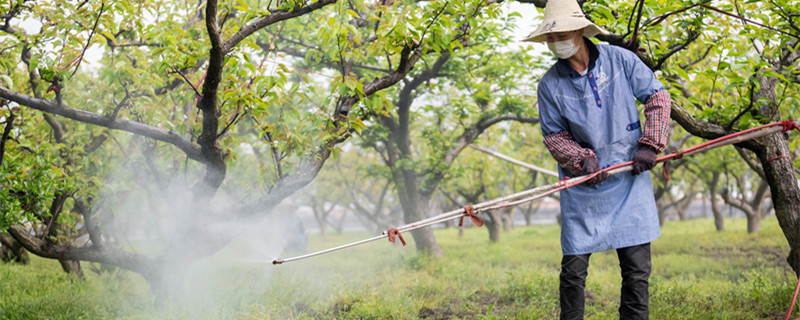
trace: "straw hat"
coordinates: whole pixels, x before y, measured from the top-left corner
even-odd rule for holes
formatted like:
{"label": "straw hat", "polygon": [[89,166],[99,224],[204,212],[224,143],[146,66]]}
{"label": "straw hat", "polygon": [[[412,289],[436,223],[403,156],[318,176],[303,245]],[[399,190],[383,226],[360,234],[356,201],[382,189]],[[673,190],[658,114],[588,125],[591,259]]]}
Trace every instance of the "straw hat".
{"label": "straw hat", "polygon": [[548,0],[545,8],[543,22],[535,31],[521,41],[536,42],[545,42],[547,33],[565,32],[577,30],[585,28],[583,36],[588,38],[600,34],[607,35],[609,33],[587,19],[576,0]]}

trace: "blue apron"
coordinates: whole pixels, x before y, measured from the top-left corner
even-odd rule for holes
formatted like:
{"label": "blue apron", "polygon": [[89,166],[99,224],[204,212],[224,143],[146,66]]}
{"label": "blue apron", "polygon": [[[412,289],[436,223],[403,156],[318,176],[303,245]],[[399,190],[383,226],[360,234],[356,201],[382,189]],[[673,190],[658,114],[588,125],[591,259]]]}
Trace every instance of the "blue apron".
{"label": "blue apron", "polygon": [[[631,160],[639,147],[637,140],[641,135],[641,126],[635,98],[644,103],[655,91],[663,90],[663,85],[655,79],[653,73],[630,52],[617,47],[589,44],[597,57],[587,74],[581,76],[565,63],[559,62],[546,73],[539,85],[539,107],[543,134],[547,135],[567,130],[581,146],[593,150],[602,168]],[[564,255],[583,254],[631,246],[651,242],[661,234],[650,176],[648,172],[633,177],[628,171],[609,177],[601,183],[593,186],[582,184],[561,191],[560,202],[562,217],[561,245]],[[559,173],[561,178],[574,176],[559,165]]]}

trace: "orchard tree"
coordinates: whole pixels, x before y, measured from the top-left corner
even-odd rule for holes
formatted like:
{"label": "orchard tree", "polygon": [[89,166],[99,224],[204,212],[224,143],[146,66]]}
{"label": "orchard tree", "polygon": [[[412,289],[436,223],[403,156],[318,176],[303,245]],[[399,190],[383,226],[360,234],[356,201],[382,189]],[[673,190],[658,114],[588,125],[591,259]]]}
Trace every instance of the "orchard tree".
{"label": "orchard tree", "polygon": [[722,161],[726,159],[734,159],[738,157],[732,147],[725,147],[707,151],[703,154],[688,160],[685,166],[686,170],[703,182],[704,188],[710,204],[710,209],[714,218],[715,228],[718,231],[725,231],[724,217],[719,203],[724,201],[720,196],[721,190],[725,188],[726,181],[729,174],[729,168],[733,169],[738,166],[744,166],[744,164],[734,161]]}
{"label": "orchard tree", "polygon": [[[220,249],[240,233],[233,221],[249,224],[263,219],[272,208],[313,179],[340,144],[365,127],[365,120],[395,112],[392,99],[381,91],[401,81],[427,55],[439,56],[460,47],[485,20],[497,14],[498,6],[490,1],[339,1],[335,0],[243,1],[196,1],[88,2],[36,1],[16,0],[0,7],[2,47],[0,95],[4,120],[19,107],[19,124],[6,140],[6,157],[2,178],[4,185],[39,184],[28,188],[2,188],[3,206],[2,226],[30,252],[46,258],[103,262],[142,274],[156,293],[171,287],[191,263]],[[141,216],[129,223],[159,227],[173,225],[182,235],[159,238],[161,250],[153,253],[130,252],[111,240],[124,236],[112,233],[109,221],[98,219],[103,212],[116,219],[114,200],[126,199]],[[338,67],[317,70],[325,77],[301,73],[294,60],[258,46],[263,38],[276,45],[282,30],[292,31],[322,53],[306,56],[298,65],[324,60]],[[236,158],[249,158],[245,146],[265,155],[257,173],[245,177],[260,179],[248,196],[237,196],[226,190],[228,173],[238,172]],[[84,225],[90,241],[81,247],[70,241],[32,236],[23,225]],[[102,59],[91,65],[86,61],[89,48],[102,50]],[[133,156],[135,172],[114,172],[128,158]],[[368,65],[380,71],[355,73],[353,66]],[[53,215],[54,203],[69,214]],[[221,198],[244,200],[226,204]],[[180,192],[163,192],[161,188],[184,190]],[[23,195],[12,195],[10,190],[22,190]],[[150,208],[166,209],[156,214]]]}
{"label": "orchard tree", "polygon": [[345,166],[338,166],[343,172],[353,172],[353,175],[340,175],[339,177],[348,194],[346,198],[353,212],[365,228],[378,232],[402,224],[402,215],[397,197],[391,192],[392,180],[388,168],[381,165],[373,154],[372,157],[363,155],[366,150],[360,150],[355,155],[359,157],[359,161],[350,162],[353,166],[345,170]]}
{"label": "orchard tree", "polygon": [[332,214],[337,208],[341,211],[342,193],[343,190],[337,188],[324,178],[318,176],[312,184],[312,185],[304,189],[300,198],[302,203],[310,206],[321,236],[326,236],[328,227],[333,228],[337,233],[342,234],[342,224],[347,212],[339,212],[338,220],[334,221],[333,218],[337,215]]}
{"label": "orchard tree", "polygon": [[[768,184],[758,176],[751,172],[740,175],[735,175],[730,184],[730,187],[722,189],[720,192],[722,199],[729,205],[742,211],[747,218],[747,229],[748,233],[754,233],[760,231],[761,219],[769,214],[772,209],[772,203],[770,197]],[[754,188],[746,186],[756,186]]]}
{"label": "orchard tree", "polygon": [[[367,120],[367,124],[375,123],[381,126],[367,129],[354,128],[362,134],[363,147],[375,149],[391,172],[393,186],[401,205],[404,221],[408,223],[426,218],[431,212],[431,198],[438,184],[446,176],[447,168],[463,149],[489,127],[502,121],[514,120],[536,123],[530,106],[533,102],[519,89],[529,89],[520,84],[531,82],[522,79],[539,60],[523,52],[515,52],[504,49],[510,41],[505,34],[513,27],[514,16],[502,18],[497,10],[475,11],[469,17],[471,32],[468,36],[453,37],[434,32],[433,38],[448,40],[451,46],[422,57],[418,68],[402,81],[402,87],[390,90],[392,99],[386,101],[385,111]],[[382,75],[390,70],[378,67],[370,59],[359,63],[336,63],[335,56],[327,55],[317,47],[306,42],[296,29],[285,29],[269,35],[285,41],[274,49],[289,56],[308,58],[304,67],[314,71],[332,68],[359,75]],[[417,250],[440,256],[440,250],[430,227],[411,231]],[[367,20],[354,20],[351,27],[369,29],[374,26]],[[258,42],[262,48],[269,51],[271,38],[267,37]],[[442,11],[441,20],[452,20],[454,11]],[[372,42],[363,45],[373,47]]]}
{"label": "orchard tree", "polygon": [[[439,184],[450,176],[450,167],[464,149],[492,126],[505,121],[513,121],[531,124],[538,123],[529,89],[534,80],[529,73],[532,66],[537,66],[542,57],[531,56],[527,51],[503,51],[499,49],[509,44],[500,32],[510,27],[510,20],[501,24],[485,23],[465,45],[464,49],[454,53],[443,52],[401,86],[394,102],[396,112],[384,114],[376,120],[381,126],[364,133],[364,146],[369,147],[380,153],[385,165],[390,168],[393,180],[403,211],[406,224],[430,216],[431,199]],[[419,229],[411,232],[418,250],[440,255],[440,249],[430,229]]]}
{"label": "orchard tree", "polygon": [[[346,214],[358,220],[366,230],[379,233],[384,230],[401,224],[401,215],[398,202],[391,192],[392,183],[387,168],[381,165],[377,155],[368,153],[364,150],[350,146],[346,147],[347,151],[340,153],[337,159],[329,161],[330,170],[323,170],[311,185],[304,189],[302,198],[307,199],[305,202],[313,207],[318,224],[327,224],[334,228],[340,233]],[[339,210],[337,218],[331,217],[330,211],[335,208]],[[326,212],[327,216],[322,217]]]}

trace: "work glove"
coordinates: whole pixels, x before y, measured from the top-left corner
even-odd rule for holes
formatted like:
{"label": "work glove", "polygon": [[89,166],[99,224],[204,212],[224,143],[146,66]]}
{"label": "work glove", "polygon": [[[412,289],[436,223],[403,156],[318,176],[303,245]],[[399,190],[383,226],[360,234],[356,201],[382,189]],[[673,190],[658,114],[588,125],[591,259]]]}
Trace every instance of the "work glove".
{"label": "work glove", "polygon": [[635,154],[633,159],[632,172],[634,176],[638,175],[642,172],[647,171],[651,169],[656,165],[657,155],[656,151],[652,147],[645,145],[640,145],[639,150]]}
{"label": "work glove", "polygon": [[[583,174],[587,175],[601,170],[599,166],[598,161],[596,157],[592,156],[592,157],[585,158],[582,162]],[[594,177],[586,181],[586,184],[590,186],[597,184],[603,181],[607,178],[608,174],[606,171],[602,171]]]}

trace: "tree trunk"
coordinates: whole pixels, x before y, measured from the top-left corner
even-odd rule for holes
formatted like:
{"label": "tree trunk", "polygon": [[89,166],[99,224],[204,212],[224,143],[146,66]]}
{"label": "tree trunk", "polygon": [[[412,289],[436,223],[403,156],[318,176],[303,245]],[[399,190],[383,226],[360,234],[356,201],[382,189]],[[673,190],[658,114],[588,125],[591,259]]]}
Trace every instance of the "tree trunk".
{"label": "tree trunk", "polygon": [[320,217],[315,210],[314,216],[319,228],[321,238],[326,236],[326,219],[324,216]]}
{"label": "tree trunk", "polygon": [[153,265],[148,266],[137,271],[148,283],[150,290],[153,294],[156,307],[161,308],[169,305],[176,300],[191,294],[185,290],[186,287],[184,282],[187,271],[191,263],[186,263],[168,262],[163,259],[158,261],[153,261]]}
{"label": "tree trunk", "polygon": [[23,246],[10,235],[5,233],[0,233],[0,258],[2,258],[2,261],[8,262],[12,262],[24,264],[28,264],[30,260],[29,256],[27,252]]}
{"label": "tree trunk", "polygon": [[74,260],[69,260],[61,259],[59,260],[58,260],[61,266],[63,271],[73,274],[77,275],[79,279],[84,279],[84,275],[82,271],[80,261]]}
{"label": "tree trunk", "polygon": [[489,219],[484,221],[485,225],[489,232],[489,237],[491,242],[499,242],[502,223],[502,213],[496,211],[492,211],[487,213]]}
{"label": "tree trunk", "polygon": [[693,195],[689,194],[691,195],[687,195],[684,199],[682,199],[675,205],[675,209],[679,217],[679,221],[683,221],[687,220],[687,210],[690,204],[691,204],[692,198]]}
{"label": "tree trunk", "polygon": [[664,196],[666,193],[666,188],[661,187],[667,185],[665,177],[662,175],[656,175],[657,179],[662,180],[663,183],[655,184],[653,189],[655,202],[657,207],[657,212],[660,226],[663,226],[665,219],[665,207],[664,209],[665,203]]}
{"label": "tree trunk", "polygon": [[[398,169],[394,171],[402,171],[401,175],[403,176],[401,183],[397,184],[397,179],[395,182],[398,187],[398,194],[401,204],[405,223],[412,223],[427,218],[430,205],[430,198],[420,194],[416,177],[412,167],[407,169]],[[441,251],[431,228],[427,227],[410,231],[414,240],[417,251],[430,254],[436,257],[441,257]]]}
{"label": "tree trunk", "polygon": [[342,235],[344,230],[343,230],[345,218],[346,218],[347,212],[343,211],[342,210],[342,214],[341,214],[338,222],[334,228],[336,232],[338,235]]}
{"label": "tree trunk", "polygon": [[519,208],[521,212],[522,211],[526,225],[527,226],[531,226],[532,222],[532,215],[533,215],[538,212],[541,207],[542,202],[541,200],[539,201],[531,201],[525,209]]}
{"label": "tree trunk", "polygon": [[710,203],[711,209],[713,213],[715,226],[717,231],[723,231],[725,230],[723,214],[718,202],[717,197],[717,188],[721,174],[719,171],[714,171],[713,174],[712,180],[709,187]]}
{"label": "tree trunk", "polygon": [[513,217],[513,210],[509,210],[504,212],[501,216],[503,227],[503,231],[505,232],[509,232],[515,227]]}
{"label": "tree trunk", "polygon": [[781,155],[791,155],[785,134],[773,134],[757,140],[760,147],[754,150],[764,168],[765,175],[770,186],[770,190],[777,218],[791,249],[787,260],[797,275],[800,276],[800,228],[797,227],[800,220],[800,189],[795,178],[791,158],[781,158],[768,162],[768,160]]}
{"label": "tree trunk", "polygon": [[707,197],[704,193],[700,192],[701,196],[702,212],[702,217],[708,217],[708,212]]}
{"label": "tree trunk", "polygon": [[318,221],[317,220],[320,230],[320,236],[324,238],[326,235],[326,230],[324,222]]}
{"label": "tree trunk", "polygon": [[761,230],[761,219],[760,215],[758,213],[754,214],[748,214],[747,217],[747,229],[748,233],[753,233],[757,232]]}
{"label": "tree trunk", "polygon": [[431,228],[430,227],[426,227],[410,231],[415,242],[415,246],[418,252],[425,253],[429,254],[436,257],[440,257],[442,256],[440,248]]}

